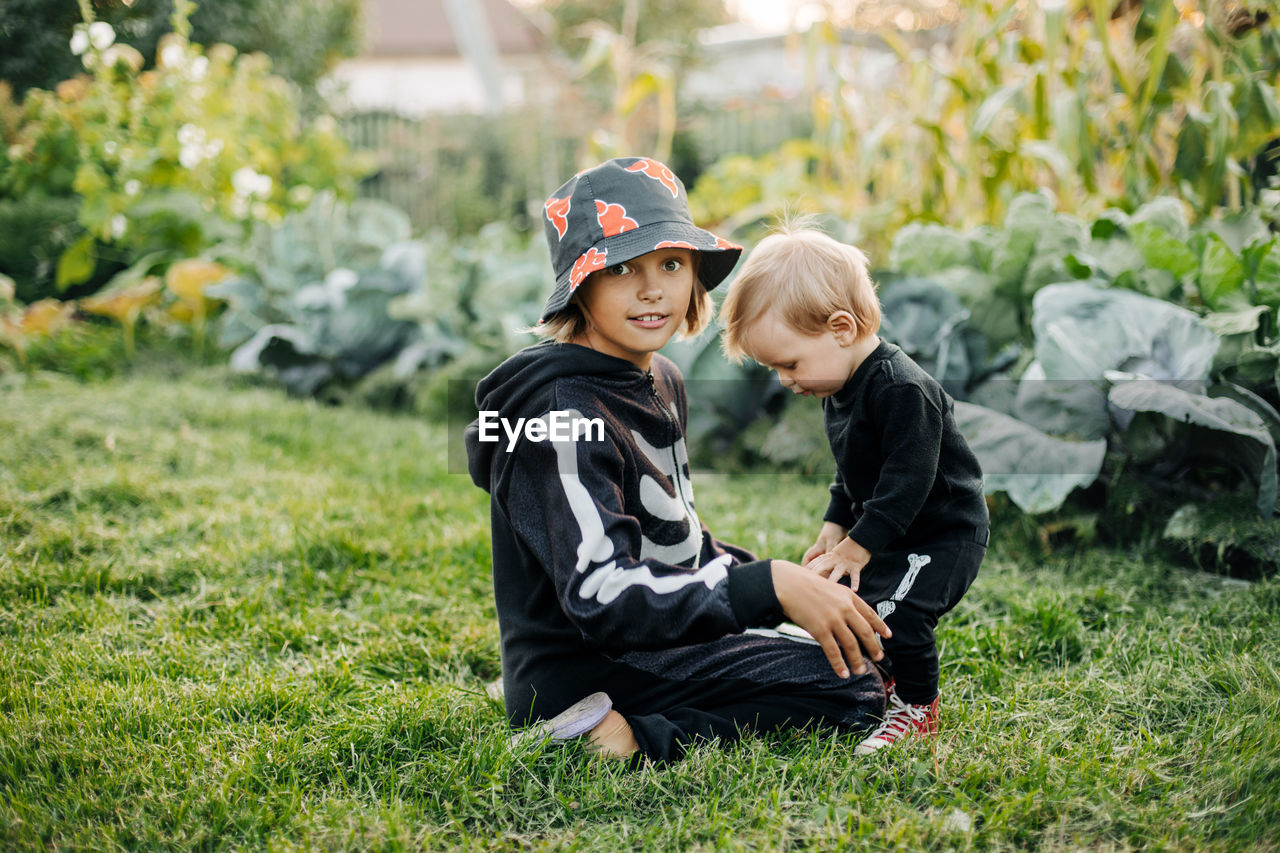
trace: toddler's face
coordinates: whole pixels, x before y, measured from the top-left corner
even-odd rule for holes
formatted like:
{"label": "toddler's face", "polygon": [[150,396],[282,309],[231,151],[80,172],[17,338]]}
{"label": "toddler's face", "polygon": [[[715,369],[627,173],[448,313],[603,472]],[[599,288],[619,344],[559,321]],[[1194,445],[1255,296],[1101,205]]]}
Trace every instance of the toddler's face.
{"label": "toddler's face", "polygon": [[577,298],[588,319],[589,328],[579,343],[610,355],[629,360],[647,371],[654,352],[661,348],[683,325],[688,312],[694,284],[694,270],[691,251],[682,247],[654,251],[593,273],[584,284]]}
{"label": "toddler's face", "polygon": [[751,357],[763,365],[777,372],[780,382],[795,394],[822,398],[833,395],[842,388],[860,362],[855,347],[841,341],[833,331],[825,330],[815,335],[798,331],[769,311],[748,328],[747,340]]}

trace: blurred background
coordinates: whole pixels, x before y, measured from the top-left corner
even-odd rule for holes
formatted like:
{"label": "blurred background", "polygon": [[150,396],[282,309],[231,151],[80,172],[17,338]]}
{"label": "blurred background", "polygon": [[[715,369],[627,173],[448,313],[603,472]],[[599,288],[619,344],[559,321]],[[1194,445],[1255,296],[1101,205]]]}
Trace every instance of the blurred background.
{"label": "blurred background", "polygon": [[[1280,395],[1279,3],[1274,0],[829,0],[57,0],[3,0],[0,32],[0,379],[18,383],[49,369],[96,380],[134,369],[148,352],[175,352],[324,400],[438,417],[467,418],[473,381],[524,344],[552,279],[540,227],[542,200],[571,173],[614,155],[663,159],[685,182],[697,222],[750,247],[780,215],[803,213],[870,254],[885,307],[885,334],[945,382],[998,500],[1073,536],[1182,535],[1193,549],[1226,524],[1204,508],[1227,506],[1226,518],[1269,520],[1276,504]],[[694,463],[733,470],[822,470],[826,445],[813,407],[793,406],[766,372],[724,362],[715,333],[668,348],[690,382]]]}

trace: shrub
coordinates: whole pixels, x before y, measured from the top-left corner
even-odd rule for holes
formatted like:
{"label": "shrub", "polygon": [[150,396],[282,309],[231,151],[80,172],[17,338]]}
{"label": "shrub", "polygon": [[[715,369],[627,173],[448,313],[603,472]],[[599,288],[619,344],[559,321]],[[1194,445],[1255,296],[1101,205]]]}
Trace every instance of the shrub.
{"label": "shrub", "polygon": [[286,212],[303,207],[318,189],[329,188],[349,196],[364,165],[349,150],[332,118],[323,116],[308,124],[301,120],[290,85],[272,72],[268,58],[259,54],[242,55],[226,44],[205,49],[188,41],[187,6],[179,2],[174,31],[161,39],[154,68],[144,70],[141,53],[117,42],[109,24],[89,21],[77,28],[71,44],[88,73],[60,84],[56,91],[30,90],[13,127],[6,119],[0,164],[0,197],[41,212],[41,206],[77,202],[76,219],[83,232],[62,249],[51,277],[47,260],[25,265],[11,254],[0,254],[0,267],[22,281],[23,292],[34,297],[92,280],[102,261],[125,267],[151,252],[164,251],[179,257],[193,257],[221,241],[241,237],[257,222],[278,222]]}

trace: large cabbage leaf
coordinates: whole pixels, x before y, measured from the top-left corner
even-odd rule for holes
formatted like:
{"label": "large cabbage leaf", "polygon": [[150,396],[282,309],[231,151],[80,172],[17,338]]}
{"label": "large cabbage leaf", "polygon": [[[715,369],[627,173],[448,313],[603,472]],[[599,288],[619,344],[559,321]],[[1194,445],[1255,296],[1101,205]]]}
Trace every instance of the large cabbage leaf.
{"label": "large cabbage leaf", "polygon": [[1280,340],[1268,340],[1265,334],[1265,325],[1274,328],[1275,312],[1267,306],[1256,306],[1245,311],[1212,313],[1203,318],[1206,325],[1221,337],[1221,345],[1214,362],[1215,373],[1233,382],[1243,385],[1255,393],[1274,396],[1280,393]]}
{"label": "large cabbage leaf", "polygon": [[1047,379],[1040,362],[1032,362],[1018,381],[1013,413],[1016,417],[1047,433],[1089,440],[1105,438],[1112,427],[1103,383],[1087,380]]}
{"label": "large cabbage leaf", "polygon": [[984,407],[962,402],[955,402],[955,418],[962,433],[977,457],[984,473],[984,489],[988,494],[1004,490],[1017,506],[1027,513],[1043,513],[1059,508],[1073,489],[1090,486],[1101,471],[1107,443],[1103,440],[1079,442],[1056,438],[1014,418]]}
{"label": "large cabbage leaf", "polygon": [[962,396],[968,383],[983,366],[985,346],[980,334],[968,327],[969,313],[954,294],[940,284],[924,278],[910,277],[881,283],[882,336],[898,346],[955,396]]}
{"label": "large cabbage leaf", "polygon": [[765,412],[780,410],[791,396],[780,384],[772,372],[752,361],[736,364],[724,357],[718,334],[704,334],[692,339],[673,339],[661,350],[662,354],[671,359],[682,372],[688,392],[688,433],[694,445],[729,440]]}
{"label": "large cabbage leaf", "polygon": [[[1189,449],[1196,459],[1214,459],[1237,470],[1256,487],[1258,511],[1266,518],[1275,510],[1277,495],[1276,449],[1271,433],[1261,416],[1236,400],[1224,397],[1210,398],[1161,381],[1117,381],[1108,393],[1109,400],[1115,407],[1133,412],[1148,412],[1163,416],[1175,423],[1188,425],[1192,434],[1187,441],[1177,442]],[[1143,423],[1136,420],[1130,426],[1131,432]],[[1130,438],[1131,442],[1146,440]]]}
{"label": "large cabbage leaf", "polygon": [[1130,291],[1100,287],[1090,283],[1079,282],[1047,286],[1037,293],[1033,302],[1033,328],[1035,335],[1035,354],[1047,379],[1080,380],[1101,380],[1108,370],[1118,370],[1158,379],[1206,381],[1219,345],[1219,338],[1192,311]]}

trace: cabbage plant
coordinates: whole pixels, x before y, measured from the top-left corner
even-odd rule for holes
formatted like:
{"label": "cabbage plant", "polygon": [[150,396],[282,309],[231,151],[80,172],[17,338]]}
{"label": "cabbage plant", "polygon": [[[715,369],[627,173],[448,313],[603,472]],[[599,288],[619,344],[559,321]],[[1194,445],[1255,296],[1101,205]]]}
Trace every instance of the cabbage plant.
{"label": "cabbage plant", "polygon": [[220,345],[232,349],[231,366],[238,372],[265,372],[275,375],[294,395],[313,395],[330,384],[355,381],[394,357],[417,339],[418,325],[390,317],[387,307],[394,298],[418,288],[426,277],[426,246],[410,238],[410,224],[403,212],[375,200],[341,204],[331,194],[322,194],[305,210],[289,216],[278,226],[258,225],[245,254],[249,272],[205,290],[207,295],[227,301],[228,308],[221,317]]}
{"label": "cabbage plant", "polygon": [[1200,317],[1175,305],[1129,291],[1078,282],[1052,285],[1039,290],[1034,301],[1035,360],[1020,379],[1012,413],[957,403],[957,417],[986,474],[987,492],[1005,491],[1022,510],[1033,513],[1057,509],[1073,489],[1090,485],[1103,473],[1105,447],[1156,488],[1193,497],[1208,496],[1224,474],[1254,490],[1258,510],[1265,518],[1275,510],[1277,494],[1276,447],[1273,431],[1280,429],[1280,415],[1263,399],[1237,386],[1212,382],[1220,338]]}

